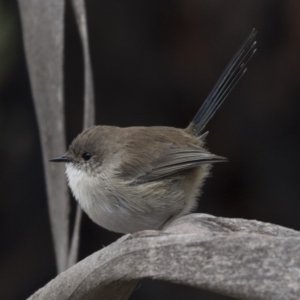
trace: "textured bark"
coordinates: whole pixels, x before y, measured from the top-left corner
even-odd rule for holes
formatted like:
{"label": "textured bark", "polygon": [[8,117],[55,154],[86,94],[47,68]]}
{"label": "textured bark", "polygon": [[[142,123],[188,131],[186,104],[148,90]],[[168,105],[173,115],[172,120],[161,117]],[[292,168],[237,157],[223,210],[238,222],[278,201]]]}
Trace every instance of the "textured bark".
{"label": "textured bark", "polygon": [[88,31],[87,26],[87,20],[85,7],[84,0],[72,0],[72,2],[78,27],[79,33],[81,40],[83,50],[84,68],[84,115],[83,128],[85,129],[95,124],[95,109],[94,92],[92,70],[91,61],[89,51]]}
{"label": "textured bark", "polygon": [[56,257],[58,271],[61,272],[67,268],[68,248],[69,206],[69,200],[67,187],[64,173],[65,171],[64,165],[50,164],[48,160],[55,156],[62,155],[66,150],[64,118],[63,85],[63,56],[64,34],[63,15],[64,17],[64,1],[60,0],[45,1],[35,0],[19,0],[19,4],[22,23],[24,46],[36,113],[37,117],[42,150],[50,219]]}
{"label": "textured bark", "polygon": [[[77,259],[80,224],[82,212],[79,206],[77,208],[76,217],[70,251],[68,247],[69,242],[68,238],[69,216],[69,200],[63,165],[53,164],[48,163],[49,158],[62,154],[66,151],[64,117],[63,84],[63,56],[64,34],[64,0],[43,1],[33,0],[19,0],[20,11],[22,21],[25,50],[33,95],[42,147],[51,225],[57,263],[58,273],[73,265]],[[91,62],[89,54],[87,24],[84,0],[72,0],[77,23],[83,49],[84,69],[84,129],[95,124],[95,108]]]}
{"label": "textured bark", "polygon": [[[83,130],[95,124],[95,103],[94,96],[93,77],[92,72],[91,61],[89,51],[88,33],[87,24],[87,19],[86,15],[85,4],[83,0],[72,0],[74,10],[78,28],[83,50],[84,68],[84,105]],[[70,250],[68,261],[68,267],[70,267],[76,263],[77,259],[80,238],[79,237],[81,220],[82,216],[82,212],[81,207],[77,204],[75,223],[74,228]]]}
{"label": "textured bark", "polygon": [[138,280],[145,277],[173,282],[188,285],[240,299],[300,299],[300,233],[294,230],[271,224],[249,220],[219,218],[202,214],[196,214],[183,217],[175,221],[164,232],[154,231],[146,231],[124,236],[116,242],[105,248],[93,254],[66,271],[62,273],[28,299],[128,299]]}

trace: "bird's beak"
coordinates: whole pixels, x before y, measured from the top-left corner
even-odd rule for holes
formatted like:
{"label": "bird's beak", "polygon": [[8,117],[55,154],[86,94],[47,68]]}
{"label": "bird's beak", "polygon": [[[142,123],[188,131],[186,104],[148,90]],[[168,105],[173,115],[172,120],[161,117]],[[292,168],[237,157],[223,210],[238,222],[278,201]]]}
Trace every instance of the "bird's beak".
{"label": "bird's beak", "polygon": [[55,157],[49,160],[51,162],[71,162],[72,160],[71,158],[66,155],[61,155],[63,156]]}

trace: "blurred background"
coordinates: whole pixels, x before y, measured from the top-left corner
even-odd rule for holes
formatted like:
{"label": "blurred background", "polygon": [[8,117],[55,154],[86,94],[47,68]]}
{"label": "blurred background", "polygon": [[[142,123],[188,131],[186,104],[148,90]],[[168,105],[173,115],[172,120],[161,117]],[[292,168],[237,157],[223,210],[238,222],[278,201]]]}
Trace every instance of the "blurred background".
{"label": "blurred background", "polygon": [[[96,1],[86,0],[91,53],[95,85],[98,124],[125,126],[142,125],[146,126],[157,125],[186,127],[215,83],[232,56],[254,27],[258,30],[258,51],[249,64],[248,71],[232,92],[208,126],[208,147],[214,153],[229,158],[229,163],[215,165],[199,202],[199,212],[226,217],[253,219],[277,224],[300,230],[300,161],[298,157],[300,142],[300,1],[271,0],[217,1],[212,0],[136,1],[106,0]],[[56,270],[47,207],[41,152],[37,126],[22,43],[22,35],[17,0],[0,0],[0,189],[1,193],[0,210],[0,291],[1,299],[24,299],[56,276]],[[67,139],[69,143],[82,129],[83,66],[81,46],[71,6],[67,0],[65,26],[65,83]],[[132,300],[147,299],[231,299],[190,288],[156,281],[143,280],[131,297]],[[81,233],[80,260],[116,240],[120,235],[101,229],[84,215]]]}

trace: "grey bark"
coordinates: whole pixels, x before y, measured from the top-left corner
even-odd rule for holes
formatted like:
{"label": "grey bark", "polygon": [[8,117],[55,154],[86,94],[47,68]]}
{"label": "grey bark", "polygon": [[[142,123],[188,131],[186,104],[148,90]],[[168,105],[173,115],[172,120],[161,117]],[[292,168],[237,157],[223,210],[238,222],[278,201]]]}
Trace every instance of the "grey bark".
{"label": "grey bark", "polygon": [[[26,57],[37,117],[42,149],[51,226],[54,243],[58,272],[62,271],[76,263],[78,253],[80,224],[82,212],[80,206],[77,207],[76,216],[71,244],[69,252],[69,200],[63,165],[49,164],[48,159],[66,152],[63,89],[63,56],[64,34],[64,0],[43,1],[35,0],[19,0]],[[83,49],[84,69],[84,129],[95,124],[95,108],[91,62],[89,54],[87,24],[84,0],[72,0],[76,19]]]}
{"label": "grey bark", "polygon": [[[95,103],[94,94],[93,79],[91,61],[89,51],[88,33],[87,26],[87,19],[86,15],[85,4],[83,0],[72,0],[74,10],[82,45],[83,50],[84,68],[84,105],[83,130],[95,124]],[[82,216],[82,212],[81,207],[77,204],[75,223],[74,228],[70,250],[68,261],[68,267],[70,267],[76,263],[78,254],[79,246],[79,237],[81,220]]]}
{"label": "grey bark", "polygon": [[19,0],[19,4],[22,23],[23,39],[27,63],[37,118],[42,149],[44,168],[52,234],[53,238],[58,271],[61,272],[67,268],[68,248],[69,206],[69,200],[64,171],[64,165],[51,164],[47,161],[54,156],[62,155],[66,150],[64,115],[63,88],[63,56],[64,34],[63,15],[64,17],[64,1],[60,0],[43,1],[37,0]]}
{"label": "grey bark", "polygon": [[116,242],[86,258],[58,276],[28,299],[128,299],[139,279],[146,277],[184,284],[240,299],[300,299],[300,232],[276,225],[255,221],[220,218],[202,214],[195,214],[183,217],[170,224],[168,228],[162,232],[158,231],[146,231],[124,236]]}
{"label": "grey bark", "polygon": [[92,70],[91,61],[89,51],[89,46],[87,24],[87,20],[85,7],[84,0],[72,0],[73,6],[78,27],[79,33],[81,39],[83,51],[84,67],[84,111],[83,130],[95,124],[95,107],[94,92]]}

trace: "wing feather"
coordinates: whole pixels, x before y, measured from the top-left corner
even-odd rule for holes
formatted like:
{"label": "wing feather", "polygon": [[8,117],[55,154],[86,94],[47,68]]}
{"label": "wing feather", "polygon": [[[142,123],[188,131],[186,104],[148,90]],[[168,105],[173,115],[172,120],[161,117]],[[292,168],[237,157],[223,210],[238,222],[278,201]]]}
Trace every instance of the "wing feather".
{"label": "wing feather", "polygon": [[196,167],[202,164],[207,164],[226,161],[226,158],[209,153],[200,148],[196,147],[171,147],[158,158],[151,163],[150,171],[143,175],[139,179],[143,181],[150,181],[158,179],[164,177],[168,176],[177,172]]}

